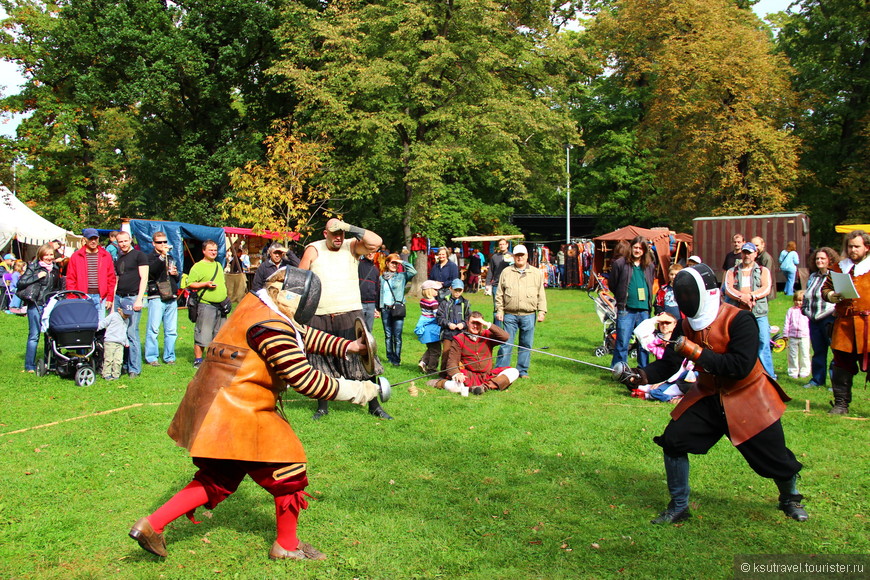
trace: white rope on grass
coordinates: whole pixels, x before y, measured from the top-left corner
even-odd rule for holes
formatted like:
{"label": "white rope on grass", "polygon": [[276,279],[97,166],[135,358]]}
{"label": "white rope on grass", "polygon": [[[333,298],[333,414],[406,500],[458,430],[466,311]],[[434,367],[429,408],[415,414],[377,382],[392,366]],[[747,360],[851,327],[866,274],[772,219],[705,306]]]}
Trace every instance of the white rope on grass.
{"label": "white rope on grass", "polygon": [[144,406],[158,406],[173,405],[177,403],[139,403],[119,408],[107,410],[80,416],[65,419],[8,432],[0,433],[0,437],[8,435],[23,433],[29,431],[58,425],[67,422],[104,415]]}

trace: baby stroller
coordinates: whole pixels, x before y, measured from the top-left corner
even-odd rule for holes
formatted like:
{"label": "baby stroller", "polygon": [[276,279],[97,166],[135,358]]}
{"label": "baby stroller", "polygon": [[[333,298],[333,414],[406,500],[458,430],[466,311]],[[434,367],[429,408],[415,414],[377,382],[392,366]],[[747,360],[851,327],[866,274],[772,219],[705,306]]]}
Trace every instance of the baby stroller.
{"label": "baby stroller", "polygon": [[[602,345],[595,348],[594,354],[597,358],[612,354],[615,350],[617,331],[616,321],[617,317],[616,300],[609,291],[600,275],[590,276],[590,282],[587,288],[587,294],[594,302],[596,312],[603,326],[603,334]],[[633,339],[629,348],[628,356],[636,359],[639,347],[637,341]]]}
{"label": "baby stroller", "polygon": [[[89,386],[93,384],[102,362],[102,342],[97,339],[98,315],[92,302],[87,299],[87,295],[79,291],[61,291],[51,295],[46,307],[46,312],[43,316],[43,329],[45,333],[45,354],[44,359],[37,361],[36,372],[37,376],[44,376],[50,372],[55,372],[63,378],[73,377],[77,386]],[[47,329],[44,323],[47,316]]]}

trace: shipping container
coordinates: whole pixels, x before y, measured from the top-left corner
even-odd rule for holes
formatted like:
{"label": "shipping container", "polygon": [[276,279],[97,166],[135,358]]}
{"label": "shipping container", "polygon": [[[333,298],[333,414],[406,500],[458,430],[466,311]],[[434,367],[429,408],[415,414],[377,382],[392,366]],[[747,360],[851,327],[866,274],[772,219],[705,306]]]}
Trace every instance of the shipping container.
{"label": "shipping container", "polygon": [[800,287],[804,288],[808,277],[807,262],[811,246],[809,217],[803,213],[776,213],[763,215],[702,217],[693,220],[694,240],[694,253],[702,258],[703,262],[713,268],[720,280],[725,276],[722,267],[727,253],[733,252],[732,237],[739,232],[748,241],[757,236],[765,239],[766,251],[773,257],[774,277],[782,287],[785,279],[778,267],[778,257],[789,241],[795,241],[801,262],[799,268]]}

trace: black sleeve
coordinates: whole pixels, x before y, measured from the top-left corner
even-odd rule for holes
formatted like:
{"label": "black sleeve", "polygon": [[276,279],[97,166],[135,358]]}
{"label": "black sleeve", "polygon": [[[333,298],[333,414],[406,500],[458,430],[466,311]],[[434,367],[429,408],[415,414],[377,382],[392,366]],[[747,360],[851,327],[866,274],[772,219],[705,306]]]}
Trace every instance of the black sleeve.
{"label": "black sleeve", "polygon": [[300,263],[300,259],[293,251],[288,249],[288,250],[283,259],[284,263],[294,267],[298,267]]}
{"label": "black sleeve", "polygon": [[439,326],[443,328],[448,328],[449,320],[449,299],[440,302],[436,313],[436,321]]}
{"label": "black sleeve", "polygon": [[19,279],[17,287],[19,290],[31,285],[39,281],[39,279],[37,275],[39,268],[37,265],[35,268],[33,263],[27,265],[27,267],[25,271]]}
{"label": "black sleeve", "polygon": [[149,275],[149,281],[157,281],[162,275],[165,270],[165,263],[160,259],[159,255],[155,252],[148,255]]}
{"label": "black sleeve", "polygon": [[704,349],[698,362],[704,369],[712,374],[737,379],[741,379],[747,376],[753,368],[758,357],[759,338],[758,333],[758,325],[753,315],[748,311],[741,311],[734,319],[730,325],[729,332],[731,338],[725,354],[718,354],[708,349]]}
{"label": "black sleeve", "polygon": [[265,272],[266,263],[261,263],[257,269],[253,278],[251,286],[251,292],[255,293],[260,290],[263,286],[266,279]]}
{"label": "black sleeve", "polygon": [[[665,349],[662,358],[654,361],[647,365],[644,369],[651,384],[662,382],[677,372],[683,361],[683,357],[674,351],[672,344],[668,344]],[[676,328],[671,337],[671,341],[675,341],[678,337],[682,336],[682,325],[678,322]]]}

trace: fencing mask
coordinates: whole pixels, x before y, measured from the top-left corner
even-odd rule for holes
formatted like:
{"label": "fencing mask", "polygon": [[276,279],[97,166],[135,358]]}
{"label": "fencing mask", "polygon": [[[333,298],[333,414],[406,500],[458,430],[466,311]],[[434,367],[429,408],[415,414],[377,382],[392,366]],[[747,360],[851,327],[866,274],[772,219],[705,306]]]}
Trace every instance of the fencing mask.
{"label": "fencing mask", "polygon": [[720,301],[720,292],[718,280],[710,267],[705,264],[698,264],[679,271],[675,277],[673,285],[674,295],[681,312],[687,316],[691,328],[696,331],[706,328],[715,319],[719,309]]}
{"label": "fencing mask", "polygon": [[[285,315],[292,316],[293,320],[302,324],[308,324],[317,309],[321,293],[321,283],[318,276],[309,270],[303,270],[290,266],[280,269],[268,279],[266,285],[274,288],[271,292],[277,291],[272,297]],[[272,281],[278,282],[283,272],[283,282],[278,290],[274,287],[278,284],[270,285]]]}

